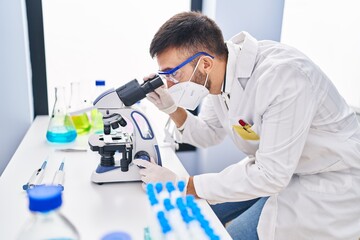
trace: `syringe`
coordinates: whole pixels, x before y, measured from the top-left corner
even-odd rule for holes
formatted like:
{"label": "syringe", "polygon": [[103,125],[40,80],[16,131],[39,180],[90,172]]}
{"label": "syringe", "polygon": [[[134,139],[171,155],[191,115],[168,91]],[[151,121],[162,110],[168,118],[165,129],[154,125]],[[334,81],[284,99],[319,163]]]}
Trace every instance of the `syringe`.
{"label": "syringe", "polygon": [[62,188],[63,191],[64,187],[63,185],[64,183],[64,161],[63,159],[62,163],[61,163],[59,168],[56,172],[54,176],[52,184],[56,186],[58,186]]}
{"label": "syringe", "polygon": [[22,186],[23,190],[27,190],[28,189],[37,186],[35,185],[40,185],[44,176],[45,169],[47,162],[47,158],[43,163],[41,167],[42,168],[37,169],[33,174],[27,183]]}

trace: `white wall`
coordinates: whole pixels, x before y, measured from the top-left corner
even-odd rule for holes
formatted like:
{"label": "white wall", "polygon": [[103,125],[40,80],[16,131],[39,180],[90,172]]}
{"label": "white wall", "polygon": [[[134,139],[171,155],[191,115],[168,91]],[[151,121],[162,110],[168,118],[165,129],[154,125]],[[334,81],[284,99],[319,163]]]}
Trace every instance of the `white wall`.
{"label": "white wall", "polygon": [[1,81],[0,94],[0,107],[1,111],[0,126],[0,131],[1,135],[0,142],[0,174],[2,173],[21,141],[31,123],[33,118],[31,77],[30,70],[26,13],[25,5],[24,1],[18,0],[0,0],[0,77]]}
{"label": "white wall", "polygon": [[251,0],[253,1],[241,0],[234,1],[232,0],[203,0],[203,12],[207,15],[215,20],[220,27],[226,40],[241,31],[247,31],[259,40],[266,39],[280,41],[281,28],[282,22],[284,4],[284,0]]}
{"label": "white wall", "polygon": [[[250,1],[244,0],[239,0],[235,1],[231,0],[203,0],[203,12],[210,17],[215,20],[221,29],[226,40],[241,31],[247,31],[259,40],[266,39],[280,41],[281,28],[283,12],[284,0],[254,0]],[[222,144],[206,149],[199,149],[191,155],[188,153],[179,153],[178,155],[190,174],[195,174],[209,172],[216,172],[220,171],[229,165],[242,159],[245,155],[238,150],[230,139],[226,138]]]}
{"label": "white wall", "polygon": [[154,34],[165,21],[176,13],[190,10],[190,0],[184,0],[175,2],[166,0],[138,0],[132,1],[104,0],[42,0],[44,28],[44,37],[46,53],[46,66],[49,112],[52,111],[54,101],[54,86],[63,85],[67,88],[67,99],[70,100],[70,83],[77,81],[81,83],[81,98],[93,100],[90,93],[94,92],[95,79],[106,79],[106,88],[118,87],[135,78],[142,82],[143,77],[158,70],[157,62],[151,58],[149,52],[149,47]]}
{"label": "white wall", "polygon": [[349,105],[360,111],[360,72],[358,69],[360,61],[360,32],[355,29],[360,29],[359,0],[300,0],[287,0],[284,9],[284,17],[281,41],[286,44],[296,47],[312,59],[326,74],[334,84]]}

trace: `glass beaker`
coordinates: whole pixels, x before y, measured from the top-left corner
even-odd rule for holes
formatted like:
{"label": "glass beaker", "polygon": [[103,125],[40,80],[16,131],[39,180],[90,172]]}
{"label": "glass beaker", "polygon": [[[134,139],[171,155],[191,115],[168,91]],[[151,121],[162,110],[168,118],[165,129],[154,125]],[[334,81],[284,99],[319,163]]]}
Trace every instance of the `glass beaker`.
{"label": "glass beaker", "polygon": [[55,87],[55,101],[47,132],[46,137],[49,142],[58,143],[68,143],[73,141],[76,139],[77,135],[74,125],[70,117],[67,112],[66,104],[65,99],[65,87]]}
{"label": "glass beaker", "polygon": [[91,129],[91,125],[86,111],[88,107],[84,105],[86,104],[81,100],[80,91],[80,82],[71,82],[71,93],[69,109],[70,114],[76,130],[77,134],[81,135],[89,133]]}

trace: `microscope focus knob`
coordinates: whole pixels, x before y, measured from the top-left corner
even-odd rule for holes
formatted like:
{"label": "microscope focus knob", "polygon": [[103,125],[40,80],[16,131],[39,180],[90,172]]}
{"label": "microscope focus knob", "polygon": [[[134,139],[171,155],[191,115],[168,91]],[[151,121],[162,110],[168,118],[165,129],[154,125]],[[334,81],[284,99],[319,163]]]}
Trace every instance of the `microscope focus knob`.
{"label": "microscope focus knob", "polygon": [[[144,151],[139,151],[134,155],[134,159],[141,159],[147,161],[151,162],[150,161],[150,154],[149,156],[148,152]],[[145,167],[139,166],[137,167],[141,168],[143,168]]]}

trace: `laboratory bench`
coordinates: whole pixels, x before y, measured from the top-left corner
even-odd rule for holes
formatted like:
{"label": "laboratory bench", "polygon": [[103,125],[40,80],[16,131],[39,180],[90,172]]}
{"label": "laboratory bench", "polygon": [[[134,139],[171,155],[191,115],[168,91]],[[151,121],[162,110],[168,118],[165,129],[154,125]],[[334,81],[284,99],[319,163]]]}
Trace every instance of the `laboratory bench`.
{"label": "laboratory bench", "polygon": [[[49,121],[49,116],[37,116],[22,141],[0,178],[0,239],[14,240],[25,223],[30,217],[26,193],[22,187],[29,179],[35,170],[40,168],[45,159],[48,159],[45,173],[42,184],[50,184],[62,161],[64,161],[65,178],[61,211],[76,227],[82,240],[98,240],[107,233],[115,231],[124,231],[131,235],[133,240],[139,240],[144,239],[144,230],[149,224],[150,206],[145,192],[142,188],[141,182],[111,183],[99,185],[91,182],[90,176],[100,162],[100,155],[90,150],[87,142],[89,135],[78,136],[74,142],[69,144],[50,144],[46,139],[46,133]],[[158,139],[163,165],[178,174],[187,175],[187,172],[177,157],[173,149],[167,145],[161,143],[161,139]],[[205,200],[197,200],[200,208],[214,230],[222,239],[231,239],[227,232]],[[80,151],[64,151],[64,149],[76,149]]]}

